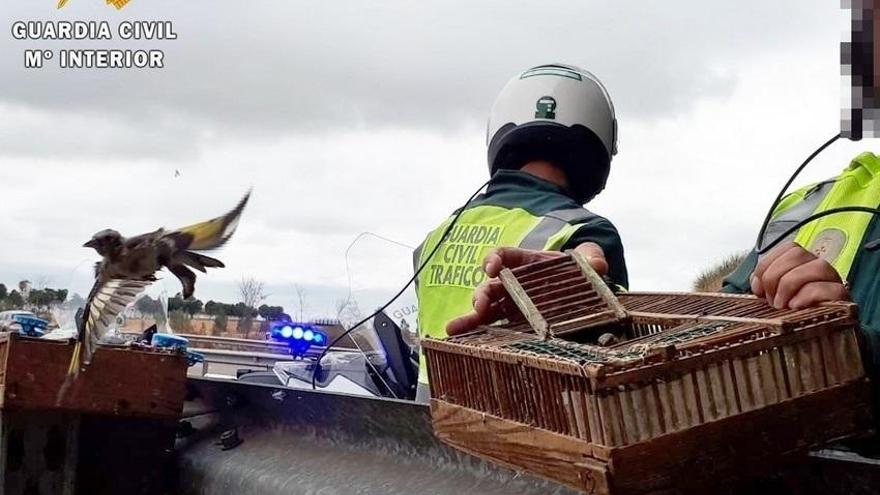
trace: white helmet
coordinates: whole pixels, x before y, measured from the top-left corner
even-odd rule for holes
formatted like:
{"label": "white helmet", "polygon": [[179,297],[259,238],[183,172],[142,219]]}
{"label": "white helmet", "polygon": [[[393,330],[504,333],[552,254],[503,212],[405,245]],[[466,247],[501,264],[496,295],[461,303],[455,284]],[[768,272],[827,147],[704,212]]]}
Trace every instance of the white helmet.
{"label": "white helmet", "polygon": [[550,64],[532,68],[516,76],[507,83],[496,99],[489,118],[487,135],[489,171],[491,175],[500,169],[517,169],[529,161],[542,159],[554,162],[565,170],[575,199],[585,204],[604,188],[609,172],[611,158],[616,152],[617,127],[613,105],[607,91],[599,80],[589,72],[573,66],[558,64]]}

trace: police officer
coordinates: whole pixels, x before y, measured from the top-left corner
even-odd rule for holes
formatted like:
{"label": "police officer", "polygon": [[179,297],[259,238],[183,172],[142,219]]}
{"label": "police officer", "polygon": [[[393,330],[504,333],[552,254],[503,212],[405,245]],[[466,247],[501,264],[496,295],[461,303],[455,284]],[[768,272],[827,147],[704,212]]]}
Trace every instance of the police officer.
{"label": "police officer", "polygon": [[[475,289],[481,286],[480,295],[495,286],[486,279],[496,274],[502,264],[510,266],[555,255],[546,251],[580,250],[591,260],[591,264],[613,284],[626,289],[628,282],[623,247],[617,231],[610,221],[582,207],[605,188],[612,158],[616,153],[617,128],[613,105],[607,91],[598,79],[589,72],[573,66],[552,64],[532,68],[513,77],[502,90],[494,103],[488,123],[488,164],[491,178],[486,192],[468,205],[434,256],[430,259],[417,280],[420,335],[441,338],[447,336],[447,324],[476,306],[478,311],[450,326],[451,333],[459,333],[475,326],[490,310],[485,296],[474,300]],[[451,221],[450,217],[429,234],[414,256],[415,267],[420,266],[438,243]],[[427,382],[426,366],[420,366],[420,382]]]}
{"label": "police officer", "polygon": [[[870,348],[873,364],[880,364],[880,261],[880,252],[877,248],[880,240],[880,217],[862,212],[845,212],[826,216],[804,225],[794,235],[759,259],[755,251],[725,280],[722,290],[726,292],[751,293],[765,298],[773,307],[798,309],[833,300],[851,300],[858,303],[862,329]],[[774,240],[786,230],[812,214],[840,207],[857,206],[876,208],[880,205],[880,159],[872,153],[862,153],[838,176],[830,180],[807,186],[786,196],[776,208],[763,240],[763,246]]]}

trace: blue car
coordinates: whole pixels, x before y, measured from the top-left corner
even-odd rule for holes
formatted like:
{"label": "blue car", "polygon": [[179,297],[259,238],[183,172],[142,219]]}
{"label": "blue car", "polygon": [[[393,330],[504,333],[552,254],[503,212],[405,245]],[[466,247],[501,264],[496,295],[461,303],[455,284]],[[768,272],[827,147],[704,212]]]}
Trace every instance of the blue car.
{"label": "blue car", "polygon": [[48,321],[38,317],[34,313],[23,311],[5,311],[0,313],[0,332],[18,332],[19,334],[34,337],[40,337],[44,335],[48,325]]}

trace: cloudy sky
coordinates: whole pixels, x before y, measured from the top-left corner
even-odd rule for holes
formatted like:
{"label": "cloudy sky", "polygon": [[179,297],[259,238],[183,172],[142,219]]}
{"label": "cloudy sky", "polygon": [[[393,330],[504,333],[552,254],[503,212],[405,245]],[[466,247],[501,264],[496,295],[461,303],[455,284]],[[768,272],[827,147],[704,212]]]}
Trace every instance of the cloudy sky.
{"label": "cloudy sky", "polygon": [[[620,142],[607,190],[588,207],[617,224],[625,244],[632,290],[686,290],[700,270],[732,252],[750,246],[769,202],[796,164],[839,129],[839,43],[846,19],[836,2],[813,0],[711,2],[583,1],[328,1],[134,0],[120,12],[97,0],[71,0],[63,10],[55,10],[55,0],[4,0],[0,17],[0,153],[0,280],[10,285],[25,277],[87,293],[94,253],[79,246],[96,231],[110,226],[127,234],[191,223],[224,212],[251,186],[255,192],[238,234],[219,256],[229,267],[201,278],[196,295],[201,299],[237,300],[236,281],[250,275],[268,283],[269,302],[295,308],[294,283],[305,287],[307,316],[332,316],[334,303],[351,289],[364,310],[375,306],[410,276],[410,249],[485,179],[485,119],[496,92],[517,71],[546,62],[565,62],[586,67],[605,81],[618,111]],[[22,20],[141,20],[172,20],[177,41],[24,41],[11,38],[11,23]],[[23,49],[92,47],[164,49],[164,70],[24,70]],[[819,159],[804,180],[831,176],[874,142],[839,142]],[[365,235],[348,249],[361,232],[373,232],[397,243]],[[171,294],[178,289],[168,275],[162,286]]]}

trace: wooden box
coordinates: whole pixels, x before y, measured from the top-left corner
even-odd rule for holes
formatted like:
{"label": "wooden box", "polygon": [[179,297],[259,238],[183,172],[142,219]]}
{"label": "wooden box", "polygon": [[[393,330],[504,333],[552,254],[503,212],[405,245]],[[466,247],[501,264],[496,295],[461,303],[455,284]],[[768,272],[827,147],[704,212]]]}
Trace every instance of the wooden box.
{"label": "wooden box", "polygon": [[74,344],[67,341],[55,341],[22,337],[16,334],[0,335],[0,408],[18,410],[47,409],[96,414],[176,419],[182,411],[185,389],[187,365],[185,356],[174,351],[100,346],[94,356],[90,365],[85,367],[58,403],[59,391],[66,378]]}
{"label": "wooden box", "polygon": [[72,383],[60,400],[59,395],[75,345],[66,341],[52,341],[7,334],[0,336],[0,493],[11,495],[41,494],[46,495],[109,495],[119,493],[142,495],[167,493],[170,482],[168,466],[174,444],[177,422],[183,406],[187,365],[185,356],[175,351],[99,346],[91,362]]}
{"label": "wooden box", "polygon": [[[617,297],[627,315],[590,328],[588,336],[604,331],[623,333],[628,340],[609,348],[552,337],[552,326],[543,339],[529,325],[513,324],[479,328],[477,332],[448,339],[424,341],[430,377],[434,431],[445,442],[464,451],[540,475],[587,493],[628,494],[712,491],[721,482],[766,473],[781,456],[869,430],[871,426],[870,391],[860,356],[855,305],[844,303],[830,303],[806,310],[775,310],[764,301],[750,296],[690,294],[630,293]],[[585,336],[567,327],[567,333],[583,341]]]}

